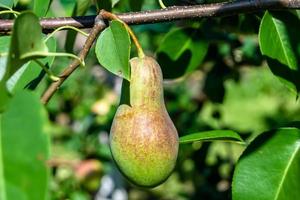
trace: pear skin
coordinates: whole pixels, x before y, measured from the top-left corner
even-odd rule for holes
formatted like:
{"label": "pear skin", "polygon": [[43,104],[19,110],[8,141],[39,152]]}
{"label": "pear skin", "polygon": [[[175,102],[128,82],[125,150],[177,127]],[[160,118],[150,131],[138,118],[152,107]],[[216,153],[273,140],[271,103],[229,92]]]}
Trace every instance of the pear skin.
{"label": "pear skin", "polygon": [[110,132],[110,148],[114,160],[123,175],[133,183],[142,187],[154,187],[165,181],[171,174],[175,166],[177,158],[179,144],[177,131],[167,112],[164,101],[163,92],[163,81],[161,69],[158,63],[152,57],[146,57],[142,58],[134,58],[130,60],[131,68],[130,95],[130,105],[120,105],[115,115]]}

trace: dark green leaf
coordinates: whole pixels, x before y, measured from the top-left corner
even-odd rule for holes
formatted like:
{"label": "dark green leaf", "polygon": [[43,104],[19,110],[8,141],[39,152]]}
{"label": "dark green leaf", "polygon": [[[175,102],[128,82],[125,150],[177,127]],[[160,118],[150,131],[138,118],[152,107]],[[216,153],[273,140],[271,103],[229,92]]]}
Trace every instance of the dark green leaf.
{"label": "dark green leaf", "polygon": [[144,2],[144,0],[138,0],[140,1],[133,0],[129,0],[129,4],[131,9],[131,11],[140,11]]}
{"label": "dark green leaf", "polygon": [[48,197],[48,193],[49,169],[46,164],[49,157],[49,135],[45,132],[48,125],[47,115],[39,99],[39,96],[28,92],[23,92],[15,95],[12,99],[7,110],[0,117],[0,152],[2,159],[0,159],[0,194],[1,200],[11,200],[15,199],[22,200],[28,199],[33,200],[46,200]]}
{"label": "dark green leaf", "polygon": [[212,141],[217,140],[232,141],[243,142],[243,141],[239,135],[235,132],[230,130],[213,130],[211,131],[207,131],[189,134],[181,137],[180,138],[179,140],[181,144],[196,142],[201,141]]}
{"label": "dark green leaf", "polygon": [[124,79],[122,80],[122,84],[121,95],[119,105],[124,104],[130,105],[130,82],[128,80]]}
{"label": "dark green leaf", "polygon": [[200,65],[204,58],[207,52],[208,47],[208,43],[202,38],[201,39],[201,34],[198,29],[188,28],[183,29],[177,29],[172,31],[168,33],[158,49],[157,54],[158,61],[161,65],[164,76],[164,78],[177,78],[183,75],[193,72]]}
{"label": "dark green leaf", "polygon": [[299,129],[293,128],[284,128],[282,129],[266,132],[258,136],[247,148],[240,159],[234,173],[232,194],[234,200],[251,200],[255,199],[276,200],[298,199],[300,195],[300,183],[299,179],[300,175],[300,133]]}
{"label": "dark green leaf", "polygon": [[5,82],[1,82],[0,80],[0,114],[5,110],[6,106],[10,99],[10,96],[8,92],[6,87]]}
{"label": "dark green leaf", "polygon": [[130,47],[131,43],[129,35],[126,29],[123,24],[117,21],[112,21],[110,25],[107,29],[102,32],[97,41],[96,45],[96,49],[95,49],[98,60],[101,65],[108,70],[113,73],[128,80],[130,79],[129,59],[130,57]]}
{"label": "dark green leaf", "polygon": [[300,87],[300,78],[299,80],[300,72],[300,53],[298,50],[300,43],[300,37],[297,35],[300,31],[300,22],[299,18],[295,15],[289,12],[266,12],[262,20],[260,28],[259,35],[260,48],[262,53],[266,58],[269,66],[272,71],[284,84],[295,92],[299,91]]}

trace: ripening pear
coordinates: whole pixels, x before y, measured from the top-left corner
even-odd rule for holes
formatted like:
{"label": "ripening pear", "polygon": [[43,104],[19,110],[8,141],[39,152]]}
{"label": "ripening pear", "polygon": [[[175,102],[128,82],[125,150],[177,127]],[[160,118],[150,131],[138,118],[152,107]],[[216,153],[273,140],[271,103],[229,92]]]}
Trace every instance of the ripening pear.
{"label": "ripening pear", "polygon": [[152,57],[145,57],[141,58],[134,58],[130,60],[131,68],[130,95],[130,105],[120,105],[114,118],[110,133],[110,147],[112,155],[120,171],[133,183],[139,186],[146,187],[154,187],[166,180],[174,169],[176,163],[179,143],[177,131],[167,112],[164,102],[163,91],[163,81],[161,69],[158,63]]}

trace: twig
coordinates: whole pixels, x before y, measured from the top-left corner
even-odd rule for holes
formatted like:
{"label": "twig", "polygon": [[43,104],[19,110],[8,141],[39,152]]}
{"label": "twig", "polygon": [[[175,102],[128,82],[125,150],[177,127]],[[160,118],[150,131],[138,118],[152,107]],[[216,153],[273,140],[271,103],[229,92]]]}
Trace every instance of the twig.
{"label": "twig", "polygon": [[[207,17],[226,16],[239,14],[244,13],[256,12],[269,9],[275,10],[292,9],[300,9],[300,0],[245,0],[243,1],[238,1],[203,5],[181,6],[169,7],[165,9],[137,12],[125,13],[117,15],[119,18],[127,24],[141,24],[154,23],[178,20],[198,18]],[[71,17],[49,18],[43,18],[40,22],[44,32],[50,32],[59,27],[69,25],[78,28],[89,28],[93,27],[94,23],[95,16],[83,16],[79,17]],[[13,24],[13,20],[0,20],[0,33],[7,33],[11,31]]]}
{"label": "twig", "polygon": [[[77,69],[80,64],[80,60],[76,59],[61,73],[62,74],[58,77],[60,78],[58,81],[51,83],[44,93],[41,98],[42,103],[47,104],[48,102],[54,94],[68,77]],[[87,38],[82,50],[80,52],[78,57],[82,60],[84,60],[88,53],[91,47],[98,35],[106,26],[102,19],[100,15],[98,15],[95,20],[95,24],[93,28],[91,30],[89,34],[88,38]]]}

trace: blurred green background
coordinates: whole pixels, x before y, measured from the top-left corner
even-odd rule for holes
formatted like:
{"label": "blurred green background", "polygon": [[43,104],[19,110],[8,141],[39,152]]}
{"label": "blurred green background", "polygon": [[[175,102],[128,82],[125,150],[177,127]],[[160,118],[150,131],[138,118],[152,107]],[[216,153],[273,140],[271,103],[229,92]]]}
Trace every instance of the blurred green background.
{"label": "blurred green background", "polygon": [[[157,57],[166,78],[165,83],[165,100],[167,108],[180,136],[195,132],[217,129],[230,129],[236,131],[248,142],[256,135],[264,131],[285,125],[289,122],[299,120],[300,110],[296,95],[287,89],[271,72],[259,51],[257,33],[263,12],[260,13],[221,18],[196,20],[146,25],[132,26],[147,54]],[[109,133],[112,120],[119,103],[122,81],[99,65],[92,48],[86,62],[86,68],[79,69],[69,78],[51,100],[47,107],[51,124],[52,141],[51,152],[52,178],[50,186],[52,200],[70,199],[72,200],[105,199],[123,200],[128,199],[136,200],[165,199],[175,200],[200,199],[210,200],[231,199],[231,184],[234,165],[245,147],[241,144],[220,142],[197,143],[181,145],[176,169],[169,179],[159,187],[152,189],[137,188],[126,181],[113,163],[108,144]],[[47,16],[71,16],[75,6],[75,0],[53,0]],[[139,6],[137,2],[126,0],[121,0],[114,8],[114,12],[125,12],[136,9],[159,9],[157,1],[141,1]],[[166,45],[167,41],[176,46],[180,46],[180,40],[166,38],[173,32],[179,29],[191,42],[189,48],[174,59],[176,50]],[[78,53],[83,45],[84,37],[78,35],[73,48],[65,49],[66,31],[61,31],[56,36],[58,51],[71,51]],[[57,74],[70,63],[69,59],[56,58],[51,69]],[[194,65],[193,70],[186,73],[187,63],[197,51],[203,59]],[[208,3],[217,1],[201,1],[165,1],[166,5],[184,5],[198,3]],[[97,9],[93,3],[84,14],[89,15],[95,14]],[[37,88],[41,93],[50,82],[46,80]],[[28,2],[24,1],[19,4],[19,9],[26,9]],[[198,49],[192,45],[200,41],[204,44]],[[160,53],[168,50],[172,56]],[[134,46],[131,55],[136,56]]]}

